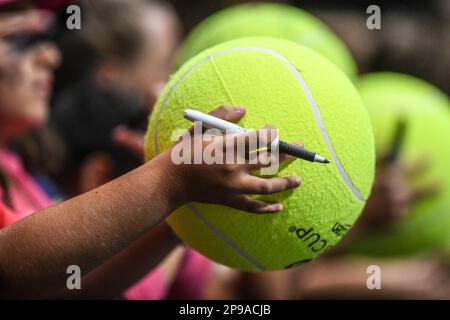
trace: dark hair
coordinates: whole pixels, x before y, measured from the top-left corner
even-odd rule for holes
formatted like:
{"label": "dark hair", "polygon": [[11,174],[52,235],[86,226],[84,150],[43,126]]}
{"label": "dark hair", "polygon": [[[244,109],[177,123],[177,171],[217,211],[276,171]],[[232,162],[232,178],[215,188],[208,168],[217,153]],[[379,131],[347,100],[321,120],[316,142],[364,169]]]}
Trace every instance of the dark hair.
{"label": "dark hair", "polygon": [[145,36],[139,18],[142,14],[144,8],[155,7],[163,7],[169,10],[174,10],[164,2],[152,0],[81,0],[80,4],[82,11],[82,30],[73,30],[67,31],[57,39],[57,43],[62,53],[63,59],[62,64],[56,72],[55,93],[61,92],[72,84],[89,78],[96,69],[105,59],[112,58],[117,59],[124,63],[131,63],[141,52]]}
{"label": "dark hair", "polygon": [[75,171],[84,158],[92,152],[101,151],[111,155],[115,162],[117,176],[135,168],[141,163],[142,159],[138,159],[127,150],[116,144],[112,138],[114,129],[120,125],[132,127],[146,127],[147,109],[136,97],[117,88],[110,88],[102,87],[86,80],[60,94],[55,100],[54,106],[51,117],[51,124],[56,130],[66,145],[67,153],[66,165],[60,175],[68,174],[68,171]]}

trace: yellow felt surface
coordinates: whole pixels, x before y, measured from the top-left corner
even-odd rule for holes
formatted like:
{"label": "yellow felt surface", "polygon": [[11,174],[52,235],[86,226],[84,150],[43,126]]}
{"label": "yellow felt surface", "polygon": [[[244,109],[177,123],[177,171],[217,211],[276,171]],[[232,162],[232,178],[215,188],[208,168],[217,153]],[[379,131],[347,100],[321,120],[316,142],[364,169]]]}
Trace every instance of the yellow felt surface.
{"label": "yellow felt surface", "polygon": [[[221,105],[246,106],[247,116],[238,124],[248,128],[258,128],[270,123],[277,127],[282,140],[304,142],[305,147],[331,159],[333,159],[320,131],[311,106],[297,80],[287,65],[271,54],[248,49],[246,47],[270,49],[281,55],[300,72],[314,98],[336,154],[351,181],[365,198],[369,196],[374,174],[374,143],[369,118],[358,93],[346,76],[331,63],[311,50],[283,40],[259,38],[249,38],[230,42],[210,49],[191,60],[175,74],[160,98],[151,118],[147,136],[146,151],[148,160],[171,145],[170,138],[174,130],[192,126],[189,122],[183,119],[183,110],[189,108],[207,112]],[[334,163],[326,165],[297,160],[278,174],[282,176],[296,175],[301,177],[302,185],[299,189],[268,197],[266,199],[281,201],[286,209],[278,215],[254,215],[220,206],[195,204],[202,216],[264,269],[282,269],[296,262],[314,258],[336,243],[343,236],[332,231],[336,223],[351,226],[359,215],[365,202],[358,200],[340,176]],[[254,271],[258,269],[239,255],[217,236],[188,208],[182,208],[169,217],[168,222],[182,239],[199,251],[214,260],[233,267]],[[302,240],[292,230],[312,230]],[[224,50],[226,53],[207,58]],[[242,48],[237,51],[226,51],[234,48]],[[157,145],[153,144],[157,132]]]}

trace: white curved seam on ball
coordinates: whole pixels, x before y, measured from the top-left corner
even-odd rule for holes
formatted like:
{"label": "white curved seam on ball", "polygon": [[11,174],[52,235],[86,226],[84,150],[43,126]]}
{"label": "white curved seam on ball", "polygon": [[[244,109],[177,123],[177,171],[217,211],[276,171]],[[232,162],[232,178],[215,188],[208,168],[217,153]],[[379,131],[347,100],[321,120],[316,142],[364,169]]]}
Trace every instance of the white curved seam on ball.
{"label": "white curved seam on ball", "polygon": [[209,56],[210,59],[230,52],[239,51],[255,51],[269,54],[275,57],[285,64],[286,64],[296,79],[305,95],[313,111],[314,117],[318,126],[322,136],[333,159],[335,165],[340,175],[344,182],[356,198],[360,201],[364,202],[365,200],[359,191],[353,184],[344,169],[337,156],[331,143],[331,141],[325,128],[321,117],[319,109],[311,92],[308,86],[298,70],[281,54],[271,49],[251,46],[244,46],[242,47],[232,48],[221,51],[213,55]]}
{"label": "white curved seam on ball", "polygon": [[264,267],[253,258],[251,257],[247,254],[241,249],[231,240],[228,238],[220,231],[211,224],[200,212],[192,203],[187,205],[202,222],[218,237],[227,244],[244,259],[251,264],[260,271],[264,270]]}
{"label": "white curved seam on ball", "polygon": [[344,181],[347,186],[352,192],[356,198],[360,201],[365,201],[364,197],[361,194],[353,184],[345,171],[336,154],[330,140],[327,132],[324,126],[320,113],[319,109],[311,92],[308,86],[303,78],[297,68],[290,63],[286,58],[277,52],[273,50],[265,48],[251,47],[241,47],[239,48],[234,48],[237,50],[243,50],[247,49],[267,53],[273,55],[287,65],[301,87],[308,100],[309,103],[313,110],[314,116],[319,129],[332,157],[336,167],[341,177]]}
{"label": "white curved seam on ball", "polygon": [[[242,47],[232,48],[224,50],[208,56],[199,61],[189,68],[175,83],[170,89],[163,102],[157,116],[154,135],[154,142],[155,154],[158,154],[158,132],[159,118],[163,110],[171,96],[181,82],[193,71],[199,66],[208,61],[214,58],[224,54],[236,51],[254,51],[266,53],[275,57],[288,66],[291,72],[294,76],[305,94],[312,109],[315,119],[323,138],[325,141],[336,166],[341,177],[357,199],[364,202],[365,200],[360,193],[352,183],[346,173],[337,157],[331,144],[331,142],[325,129],[323,123],[318,107],[305,81],[299,72],[284,56],[273,50],[266,48],[247,46]],[[215,234],[237,252],[241,256],[258,269],[262,269],[259,264],[242,250],[230,239],[209,223],[209,221],[192,205],[188,206],[201,221]]]}

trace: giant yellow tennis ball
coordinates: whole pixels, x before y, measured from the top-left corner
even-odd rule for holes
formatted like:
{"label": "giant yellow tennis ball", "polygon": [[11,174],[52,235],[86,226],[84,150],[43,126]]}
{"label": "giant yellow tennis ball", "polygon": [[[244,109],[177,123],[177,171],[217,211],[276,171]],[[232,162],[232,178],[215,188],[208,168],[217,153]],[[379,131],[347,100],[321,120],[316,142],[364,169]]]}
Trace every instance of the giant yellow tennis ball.
{"label": "giant yellow tennis ball", "polygon": [[249,3],[228,8],[212,15],[198,25],[188,36],[182,47],[179,58],[180,64],[204,50],[220,43],[244,37],[262,36],[275,37],[292,41],[310,48],[325,56],[345,72],[350,78],[354,78],[357,72],[356,66],[352,56],[344,43],[320,20],[303,10],[288,5],[269,3]]}
{"label": "giant yellow tennis ball", "polygon": [[358,93],[349,79],[330,62],[312,50],[284,40],[265,38],[247,38],[225,43],[207,50],[189,61],[173,76],[160,97],[151,117],[146,140],[146,156],[148,160],[170,147],[172,134],[176,129],[188,129],[192,124],[183,118],[183,111],[187,108],[208,112],[222,105],[243,106],[247,107],[247,114],[239,124],[247,128],[259,128],[270,122],[279,129],[280,138],[287,141],[302,141],[306,147],[331,160],[331,164],[320,164],[297,160],[277,174],[280,176],[301,176],[302,186],[296,190],[263,197],[267,200],[280,201],[285,208],[280,214],[257,215],[228,208],[223,206],[194,203],[176,210],[167,220],[176,233],[189,245],[213,260],[232,267],[251,271],[284,269],[313,259],[334,245],[352,225],[360,213],[370,192],[374,173],[374,142],[369,118]]}
{"label": "giant yellow tennis ball", "polygon": [[420,200],[413,203],[411,208],[404,220],[389,231],[379,232],[368,234],[354,240],[350,247],[350,252],[380,255],[402,255],[418,253],[433,250],[450,250],[450,107],[448,97],[430,84],[411,76],[395,73],[382,72],[365,75],[360,81],[359,86],[360,92],[368,108],[374,128],[378,151],[387,152],[393,143],[393,137],[398,121],[404,119],[406,125],[403,145],[399,151],[398,161],[405,166],[409,166],[423,156],[428,161],[428,166],[418,175],[410,177],[410,187],[423,187],[437,182],[439,186],[439,192],[434,195]]}

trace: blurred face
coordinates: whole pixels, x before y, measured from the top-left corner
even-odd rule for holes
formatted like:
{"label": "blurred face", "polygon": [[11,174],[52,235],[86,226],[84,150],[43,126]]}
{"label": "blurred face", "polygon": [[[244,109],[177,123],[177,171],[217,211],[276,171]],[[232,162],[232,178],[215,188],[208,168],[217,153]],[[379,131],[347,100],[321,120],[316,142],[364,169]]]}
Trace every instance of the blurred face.
{"label": "blurred face", "polygon": [[[60,62],[60,56],[59,52],[55,46],[49,43],[41,43],[29,48],[25,50],[16,50],[11,39],[16,39],[22,35],[15,33],[12,35],[5,35],[2,39],[0,36],[0,139],[9,138],[24,131],[40,124],[46,119],[48,106],[53,84],[53,72]],[[0,22],[6,17],[0,16]]]}
{"label": "blurred face", "polygon": [[139,94],[145,99],[145,103],[152,106],[159,95],[168,79],[173,67],[174,57],[180,41],[180,27],[176,16],[171,12],[163,8],[153,7],[144,14],[142,21],[143,29],[146,36],[146,41],[139,57],[132,65],[129,70],[129,77],[130,83]]}

